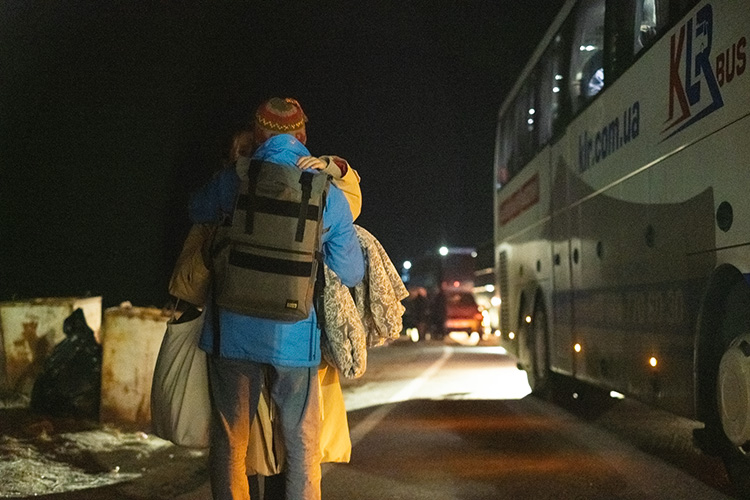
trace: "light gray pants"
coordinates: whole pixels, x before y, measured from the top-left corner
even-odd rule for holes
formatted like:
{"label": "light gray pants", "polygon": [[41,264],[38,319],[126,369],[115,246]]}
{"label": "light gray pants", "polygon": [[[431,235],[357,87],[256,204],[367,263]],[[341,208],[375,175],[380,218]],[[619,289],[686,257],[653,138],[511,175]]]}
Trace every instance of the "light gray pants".
{"label": "light gray pants", "polygon": [[286,452],[286,500],[321,500],[321,470],[319,385],[317,379],[317,367],[301,368],[275,366],[248,361],[209,356],[209,371],[213,411],[211,429],[211,444],[209,456],[212,495],[215,500],[246,500],[250,499],[245,464],[250,425],[257,409],[260,392],[266,370],[270,386],[270,395],[277,406]]}

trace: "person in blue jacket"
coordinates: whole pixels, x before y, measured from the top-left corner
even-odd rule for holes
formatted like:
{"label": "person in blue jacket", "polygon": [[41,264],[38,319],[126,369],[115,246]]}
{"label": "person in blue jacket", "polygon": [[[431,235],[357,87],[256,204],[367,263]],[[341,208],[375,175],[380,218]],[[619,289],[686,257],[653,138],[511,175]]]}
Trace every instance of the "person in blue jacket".
{"label": "person in blue jacket", "polygon": [[[209,371],[213,410],[209,459],[212,495],[214,499],[249,499],[245,462],[250,425],[256,412],[264,373],[269,372],[271,382],[270,393],[278,408],[286,454],[286,499],[320,500],[320,445],[319,432],[320,416],[317,372],[321,359],[319,327],[315,311],[306,319],[295,323],[286,323],[243,315],[222,309],[213,312],[209,304],[199,346],[209,355]],[[257,146],[252,157],[297,169],[301,159],[311,157],[306,147],[305,117],[298,103],[291,99],[271,98],[259,107],[255,117],[255,139]],[[335,185],[331,185],[323,214],[322,252],[324,261],[348,287],[355,286],[364,277],[364,259],[353,225],[351,211],[344,195]],[[219,172],[190,199],[190,216],[194,223],[217,222],[233,212],[235,196],[240,184],[240,176],[246,176],[248,161],[241,161]],[[218,313],[220,352],[214,352],[214,313]]]}

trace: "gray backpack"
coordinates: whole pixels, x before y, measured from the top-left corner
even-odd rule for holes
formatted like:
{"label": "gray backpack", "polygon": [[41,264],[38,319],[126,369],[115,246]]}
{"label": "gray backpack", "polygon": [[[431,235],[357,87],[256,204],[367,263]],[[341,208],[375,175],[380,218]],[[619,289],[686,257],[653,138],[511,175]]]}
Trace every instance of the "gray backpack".
{"label": "gray backpack", "polygon": [[307,318],[311,311],[318,268],[322,269],[321,241],[323,212],[331,179],[326,174],[309,172],[269,162],[254,160],[250,162],[247,180],[242,180],[231,221],[218,228],[213,247],[213,282],[214,302],[220,307],[245,315],[289,322],[296,322]]}

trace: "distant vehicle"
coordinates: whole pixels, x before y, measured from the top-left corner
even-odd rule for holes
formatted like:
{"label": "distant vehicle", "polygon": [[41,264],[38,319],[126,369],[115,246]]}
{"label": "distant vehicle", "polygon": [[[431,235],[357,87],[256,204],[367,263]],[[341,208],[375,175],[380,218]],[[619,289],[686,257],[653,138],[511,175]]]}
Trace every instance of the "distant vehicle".
{"label": "distant vehicle", "polygon": [[451,290],[439,292],[433,296],[430,302],[420,291],[425,290],[420,288],[413,291],[410,296],[404,302],[406,309],[404,316],[404,335],[408,336],[414,342],[426,339],[428,335],[431,339],[438,340],[453,332],[464,332],[471,336],[474,332],[481,335],[483,316],[480,309],[475,300],[473,293],[465,290]]}
{"label": "distant vehicle", "polygon": [[482,332],[482,321],[483,317],[476,302],[472,293],[465,291],[449,291],[445,293],[445,311],[443,328],[445,333],[458,332],[464,332],[469,334]]}
{"label": "distant vehicle", "polygon": [[[475,332],[482,333],[482,315],[472,294],[476,254],[475,248],[444,248],[442,254],[427,254],[412,263],[407,284],[411,294],[410,298],[405,300],[406,314],[405,332],[414,342],[428,337],[439,340],[453,331],[470,333]],[[414,299],[421,294],[426,300],[425,318],[419,320],[417,310],[422,310],[422,306]]]}
{"label": "distant vehicle", "polygon": [[499,110],[495,152],[494,227],[496,284],[503,302],[500,311],[501,345],[519,360],[535,393],[546,394],[582,381],[608,394],[614,391],[697,421],[696,443],[706,452],[720,454],[743,499],[750,494],[750,197],[750,72],[747,67],[750,12],[746,1],[668,0],[568,0],[541,41]]}

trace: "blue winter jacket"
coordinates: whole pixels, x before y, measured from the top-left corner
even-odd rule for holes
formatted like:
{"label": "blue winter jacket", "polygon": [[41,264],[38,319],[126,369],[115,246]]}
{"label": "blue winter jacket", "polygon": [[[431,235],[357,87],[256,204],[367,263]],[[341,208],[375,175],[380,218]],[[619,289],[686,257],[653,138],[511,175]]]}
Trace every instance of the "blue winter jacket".
{"label": "blue winter jacket", "polygon": [[[320,334],[314,309],[308,319],[293,323],[286,323],[244,315],[220,309],[220,353],[222,357],[248,360],[282,366],[302,367],[317,366],[320,362]],[[364,259],[353,225],[350,209],[343,193],[331,184],[323,216],[322,249],[325,263],[339,276],[344,284],[351,287],[360,282],[364,274]],[[227,168],[217,174],[190,199],[190,217],[194,223],[216,222],[225,214],[233,213],[235,196],[240,184],[240,179],[234,168]],[[256,150],[253,158],[269,161],[294,168],[299,157],[310,155],[306,147],[291,135],[281,134],[270,138]],[[206,352],[213,353],[214,336],[211,306],[206,309],[206,317],[199,345]]]}

